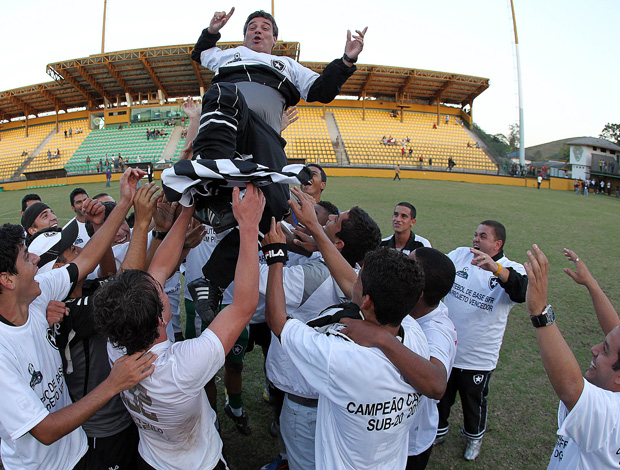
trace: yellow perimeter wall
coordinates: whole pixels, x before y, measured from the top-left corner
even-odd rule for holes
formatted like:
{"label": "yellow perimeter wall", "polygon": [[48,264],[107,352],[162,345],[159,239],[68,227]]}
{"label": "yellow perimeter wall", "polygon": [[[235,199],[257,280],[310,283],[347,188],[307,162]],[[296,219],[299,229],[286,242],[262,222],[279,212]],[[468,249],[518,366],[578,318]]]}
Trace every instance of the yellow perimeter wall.
{"label": "yellow perimeter wall", "polygon": [[[464,182],[478,184],[493,184],[498,185],[536,187],[537,183],[535,178],[529,178],[525,179],[502,176],[444,172],[410,171],[401,169],[400,177],[404,179],[411,179]],[[105,182],[105,174],[94,174],[92,175],[72,176],[55,180],[24,181],[7,183],[0,186],[4,190],[20,190],[57,183],[70,185],[88,183]],[[393,178],[394,170],[388,169],[342,168],[324,168],[327,175],[334,177],[360,177]],[[573,180],[560,178],[552,178],[543,181],[541,187],[545,189],[564,190],[574,191]],[[112,181],[120,180],[121,173],[112,173]],[[154,179],[161,179],[161,170],[156,170]]]}

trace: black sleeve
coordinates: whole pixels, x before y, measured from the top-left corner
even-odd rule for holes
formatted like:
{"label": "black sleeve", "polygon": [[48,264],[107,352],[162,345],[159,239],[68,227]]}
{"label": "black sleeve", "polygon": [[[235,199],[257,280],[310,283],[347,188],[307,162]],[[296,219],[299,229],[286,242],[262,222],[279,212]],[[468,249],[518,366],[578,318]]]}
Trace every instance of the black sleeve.
{"label": "black sleeve", "polygon": [[519,303],[525,302],[528,283],[527,275],[522,275],[518,273],[512,268],[508,267],[509,275],[508,279],[505,283],[500,280],[499,281],[500,286],[506,291],[512,301]]}
{"label": "black sleeve", "polygon": [[322,74],[317,78],[310,88],[307,98],[308,103],[317,101],[325,104],[331,102],[336,96],[340,94],[341,88],[346,81],[356,70],[356,65],[349,67],[340,58],[333,61],[325,67]]}
{"label": "black sleeve", "polygon": [[71,294],[75,287],[78,281],[79,274],[79,270],[77,266],[73,263],[70,263],[67,267],[67,271],[69,275],[71,286],[66,298],[68,298]]}
{"label": "black sleeve", "polygon": [[199,64],[201,64],[201,59],[200,57],[202,52],[215,46],[217,42],[221,37],[221,33],[212,34],[208,32],[208,28],[205,28],[197,42],[191,55],[192,59]]}

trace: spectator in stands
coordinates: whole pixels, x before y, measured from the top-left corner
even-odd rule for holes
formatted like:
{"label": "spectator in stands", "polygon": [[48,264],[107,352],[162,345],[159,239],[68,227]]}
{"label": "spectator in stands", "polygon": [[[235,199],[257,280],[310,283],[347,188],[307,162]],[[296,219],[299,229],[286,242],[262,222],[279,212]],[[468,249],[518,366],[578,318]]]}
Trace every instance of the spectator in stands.
{"label": "spectator in stands", "polygon": [[419,167],[421,168],[423,164],[423,156],[420,156],[419,159]]}
{"label": "spectator in stands", "polygon": [[432,166],[432,157],[429,157],[429,166],[433,167]]}
{"label": "spectator in stands", "polygon": [[400,166],[401,165],[397,164],[395,166],[395,174],[393,180],[393,181],[397,179],[400,181],[401,180],[400,175]]}
{"label": "spectator in stands", "polygon": [[49,148],[47,151],[47,156],[48,162],[51,162],[51,152]]}
{"label": "spectator in stands", "polygon": [[437,124],[435,123],[434,122],[432,128],[435,129],[437,129]]}
{"label": "spectator in stands", "polygon": [[452,171],[453,167],[457,165],[456,164],[452,157],[449,157],[448,162],[448,171]]}
{"label": "spectator in stands", "polygon": [[64,133],[65,139],[67,139],[68,135],[67,131],[65,128]]}
{"label": "spectator in stands", "polygon": [[21,204],[21,216],[29,206],[37,202],[41,202],[41,200],[40,196],[34,193],[30,193],[25,195],[22,199]]}
{"label": "spectator in stands", "polygon": [[408,151],[409,158],[412,158],[413,150],[413,149],[411,146]]}
{"label": "spectator in stands", "polygon": [[69,129],[69,137],[72,138],[73,132],[71,126]]}
{"label": "spectator in stands", "polygon": [[392,227],[394,231],[393,236],[385,238],[381,241],[381,246],[386,246],[401,251],[406,254],[413,252],[416,248],[427,247],[431,248],[431,244],[427,239],[416,234],[412,230],[417,220],[416,218],[417,214],[415,207],[411,204],[407,202],[400,202],[395,207],[392,218]]}
{"label": "spectator in stands", "polygon": [[610,197],[611,193],[611,183],[609,180],[607,183],[607,193]]}
{"label": "spectator in stands", "polygon": [[448,124],[449,124],[449,115],[446,115],[445,118],[445,123]]}
{"label": "spectator in stands", "polygon": [[26,230],[29,235],[33,235],[38,232],[38,231],[48,227],[54,227],[58,225],[58,220],[51,208],[47,204],[40,202],[36,202],[28,207],[24,212],[21,219],[21,224],[25,231]]}
{"label": "spectator in stands", "polygon": [[605,182],[601,177],[600,183],[600,187],[599,194],[605,194]]}

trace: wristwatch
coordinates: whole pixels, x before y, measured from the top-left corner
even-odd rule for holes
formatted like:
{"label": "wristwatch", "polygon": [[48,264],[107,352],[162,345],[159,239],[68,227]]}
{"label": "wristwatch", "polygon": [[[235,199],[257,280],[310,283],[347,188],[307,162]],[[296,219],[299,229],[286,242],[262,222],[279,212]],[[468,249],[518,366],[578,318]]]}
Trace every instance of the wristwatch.
{"label": "wristwatch", "polygon": [[547,305],[543,311],[540,315],[536,316],[529,315],[533,326],[537,328],[547,326],[555,323],[555,316],[554,311],[551,305]]}
{"label": "wristwatch", "polygon": [[348,62],[354,64],[357,62],[357,58],[353,59],[348,56],[345,51],[343,58],[343,59]]}
{"label": "wristwatch", "polygon": [[163,240],[165,240],[164,239],[168,232],[166,231],[158,231],[154,229],[152,231],[152,236],[154,239]]}

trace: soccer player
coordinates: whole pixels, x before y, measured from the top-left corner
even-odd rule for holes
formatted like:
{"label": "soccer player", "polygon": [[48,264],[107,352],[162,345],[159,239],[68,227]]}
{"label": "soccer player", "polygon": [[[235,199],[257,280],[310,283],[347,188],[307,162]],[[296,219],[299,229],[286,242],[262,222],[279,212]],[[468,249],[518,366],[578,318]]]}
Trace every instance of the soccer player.
{"label": "soccer player", "polygon": [[395,207],[392,218],[392,226],[394,230],[394,235],[383,239],[381,245],[396,249],[406,254],[410,253],[417,248],[422,247],[431,247],[431,243],[425,238],[414,233],[412,229],[416,222],[417,213],[415,207],[411,204],[407,202],[400,202]]}

